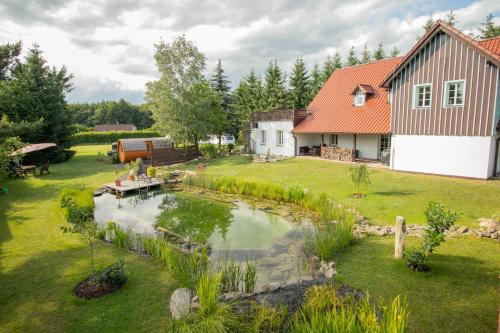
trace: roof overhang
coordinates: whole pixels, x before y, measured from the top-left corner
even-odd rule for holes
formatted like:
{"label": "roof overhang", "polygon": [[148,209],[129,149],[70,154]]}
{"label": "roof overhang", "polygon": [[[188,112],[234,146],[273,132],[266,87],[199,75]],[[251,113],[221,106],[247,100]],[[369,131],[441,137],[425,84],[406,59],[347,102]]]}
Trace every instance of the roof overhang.
{"label": "roof overhang", "polygon": [[351,95],[353,95],[359,90],[366,94],[374,94],[375,92],[375,91],[371,85],[365,84],[358,84],[352,92]]}
{"label": "roof overhang", "polygon": [[418,41],[406,55],[397,67],[384,80],[380,86],[385,88],[389,88],[393,80],[406,65],[433,36],[441,32],[447,33],[460,41],[469,45],[482,55],[490,60],[495,66],[500,67],[500,57],[486,48],[482,46],[476,41],[450,25],[440,20],[438,20],[434,26]]}

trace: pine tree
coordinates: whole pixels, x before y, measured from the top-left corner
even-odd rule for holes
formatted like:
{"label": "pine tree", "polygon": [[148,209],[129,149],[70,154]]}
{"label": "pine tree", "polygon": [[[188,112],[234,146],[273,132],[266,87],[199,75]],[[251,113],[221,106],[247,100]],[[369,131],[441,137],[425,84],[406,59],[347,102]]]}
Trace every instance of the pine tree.
{"label": "pine tree", "polygon": [[374,52],[373,55],[374,60],[381,60],[386,58],[386,56],[385,51],[383,47],[383,43],[381,42],[379,42],[378,47]]}
{"label": "pine tree", "polygon": [[[432,16],[429,16],[429,17],[426,21],[422,28],[424,29],[424,34],[426,34],[435,24],[436,23]],[[424,36],[423,35],[421,36],[417,36],[417,40]]]}
{"label": "pine tree", "polygon": [[311,72],[310,89],[310,95],[309,95],[307,104],[309,104],[319,91],[323,85],[324,81],[323,80],[322,74],[319,69],[319,67],[317,63],[315,63]]}
{"label": "pine tree", "polygon": [[322,73],[323,83],[326,82],[333,72],[337,69],[342,68],[342,63],[340,54],[337,51],[333,57],[329,56],[327,56],[323,65]]}
{"label": "pine tree", "polygon": [[447,13],[446,19],[446,23],[452,26],[454,26],[457,22],[457,20],[455,14],[454,14],[452,9],[448,15]]}
{"label": "pine tree", "polygon": [[398,57],[400,53],[399,48],[398,50],[397,46],[394,46],[392,50],[391,51],[390,57],[393,58]]}
{"label": "pine tree", "polygon": [[266,70],[265,78],[264,91],[264,105],[266,110],[269,110],[289,107],[288,96],[286,89],[286,76],[281,70],[276,60],[271,60]]}
{"label": "pine tree", "polygon": [[225,132],[236,135],[238,131],[238,123],[236,115],[234,110],[231,106],[230,82],[227,78],[222,67],[220,58],[215,68],[210,82],[212,90],[218,94],[220,98],[222,115],[221,114],[221,118],[225,121],[216,125],[219,142],[221,142],[221,135]]}
{"label": "pine tree", "polygon": [[359,64],[360,62],[355,53],[355,51],[354,47],[351,47],[348,53],[346,62],[345,66],[347,67]]}
{"label": "pine tree", "polygon": [[[58,146],[55,153],[52,157],[56,160],[65,160],[68,156],[63,150],[71,146],[70,137],[73,130],[71,126],[72,122],[72,116],[67,107],[65,99],[66,95],[72,88],[71,82],[73,75],[67,73],[66,66],[59,69],[49,66],[39,46],[35,44],[26,54],[24,61],[7,62],[8,72],[3,73],[8,79],[4,84],[0,84],[0,117],[5,114],[10,121],[17,122],[25,121],[30,122],[36,122],[42,119],[42,124],[37,131],[23,135],[23,140],[30,142],[54,142]],[[18,50],[16,45],[11,51],[16,55]]]}
{"label": "pine tree", "polygon": [[424,31],[424,33],[427,33],[435,24],[436,23],[432,16],[430,16],[425,23],[423,27]]}
{"label": "pine tree", "polygon": [[367,45],[365,42],[364,48],[361,55],[361,63],[365,64],[371,61],[371,53],[368,49]]}
{"label": "pine tree", "polygon": [[310,94],[310,78],[308,74],[306,69],[305,64],[302,58],[297,58],[297,59],[292,70],[292,73],[290,77],[290,90],[291,106],[296,109],[306,108]]}
{"label": "pine tree", "polygon": [[254,112],[259,112],[263,111],[263,89],[261,80],[253,68],[250,72],[241,82],[233,93],[233,107],[237,114],[240,128],[245,127],[249,121],[250,114]]}
{"label": "pine tree", "polygon": [[489,14],[486,18],[485,22],[481,24],[482,28],[479,28],[480,33],[479,38],[484,39],[500,36],[500,25],[495,25],[492,14]]}

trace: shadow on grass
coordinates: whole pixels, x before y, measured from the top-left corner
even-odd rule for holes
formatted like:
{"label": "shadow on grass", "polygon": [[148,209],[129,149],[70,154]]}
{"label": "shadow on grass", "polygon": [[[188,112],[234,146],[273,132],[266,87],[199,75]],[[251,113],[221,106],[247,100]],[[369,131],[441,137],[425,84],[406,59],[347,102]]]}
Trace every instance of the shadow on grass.
{"label": "shadow on grass", "polygon": [[110,244],[98,243],[96,250],[96,260],[97,268],[102,268],[121,257],[125,257],[125,266],[129,279],[123,288],[97,299],[89,300],[80,299],[72,295],[74,286],[91,274],[89,253],[87,246],[64,246],[64,250],[41,251],[10,271],[0,274],[0,305],[0,326],[7,331],[32,332],[60,332],[69,331],[94,332],[145,331],[149,328],[153,331],[162,331],[168,322],[166,302],[175,285],[164,267],[147,258],[116,248]]}
{"label": "shadow on grass", "polygon": [[370,194],[374,195],[385,196],[402,196],[411,195],[415,195],[415,192],[407,191],[379,191],[375,192],[371,192]]}
{"label": "shadow on grass", "polygon": [[[494,241],[466,238],[456,238],[448,240],[431,255],[428,262],[432,271],[425,273],[412,272],[402,260],[393,259],[394,243],[393,237],[368,237],[354,244],[341,255],[337,262],[337,269],[344,282],[357,288],[366,289],[373,295],[387,298],[399,295],[406,296],[409,304],[410,316],[410,332],[486,332],[495,330],[498,317],[497,278],[498,260],[495,261],[495,248],[499,250]],[[408,247],[417,246],[421,239],[408,238]]]}

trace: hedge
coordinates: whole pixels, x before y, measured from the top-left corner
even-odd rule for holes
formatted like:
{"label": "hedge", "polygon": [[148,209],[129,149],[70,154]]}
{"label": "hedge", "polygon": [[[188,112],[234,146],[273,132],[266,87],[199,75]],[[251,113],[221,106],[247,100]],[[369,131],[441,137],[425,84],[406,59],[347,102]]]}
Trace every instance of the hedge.
{"label": "hedge", "polygon": [[73,145],[82,144],[87,144],[91,143],[100,144],[109,144],[118,141],[119,139],[134,138],[139,138],[160,137],[159,133],[155,131],[150,129],[134,131],[120,131],[98,132],[91,131],[87,132],[80,132],[73,135],[71,141]]}

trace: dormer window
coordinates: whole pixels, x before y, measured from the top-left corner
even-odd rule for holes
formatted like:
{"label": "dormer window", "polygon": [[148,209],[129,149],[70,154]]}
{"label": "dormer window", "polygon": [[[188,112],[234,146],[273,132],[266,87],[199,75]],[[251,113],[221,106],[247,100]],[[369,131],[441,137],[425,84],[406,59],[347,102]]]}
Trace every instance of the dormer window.
{"label": "dormer window", "polygon": [[352,93],[353,96],[354,94],[353,101],[355,106],[363,106],[368,95],[374,94],[375,92],[372,86],[365,84],[358,84]]}
{"label": "dormer window", "polygon": [[365,100],[365,93],[358,89],[355,95],[354,100],[354,105],[357,106],[362,106],[364,104]]}

